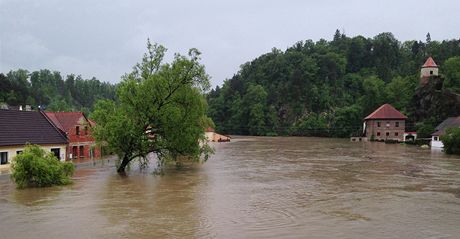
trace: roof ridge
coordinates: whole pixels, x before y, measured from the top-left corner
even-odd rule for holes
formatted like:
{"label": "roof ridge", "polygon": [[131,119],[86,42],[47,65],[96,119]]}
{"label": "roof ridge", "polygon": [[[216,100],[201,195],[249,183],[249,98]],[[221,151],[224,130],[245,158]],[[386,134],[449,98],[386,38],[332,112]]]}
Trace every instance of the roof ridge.
{"label": "roof ridge", "polygon": [[39,113],[41,113],[48,122],[48,123],[52,125],[52,127],[58,131],[61,137],[63,137],[68,143],[68,139],[66,133],[63,131],[53,123],[51,119],[47,116],[46,112],[42,111],[39,111]]}

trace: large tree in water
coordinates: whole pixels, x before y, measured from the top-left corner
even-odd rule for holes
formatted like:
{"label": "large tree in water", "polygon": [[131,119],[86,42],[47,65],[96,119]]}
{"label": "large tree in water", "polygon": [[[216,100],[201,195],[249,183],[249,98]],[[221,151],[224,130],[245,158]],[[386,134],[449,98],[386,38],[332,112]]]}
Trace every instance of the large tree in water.
{"label": "large tree in water", "polygon": [[210,147],[205,143],[204,129],[212,123],[210,119],[206,117],[207,104],[202,93],[209,88],[209,77],[206,73],[204,65],[200,64],[200,52],[196,49],[190,49],[187,57],[176,53],[174,59],[171,63],[162,63],[167,48],[159,45],[147,42],[147,52],[140,63],[136,64],[132,72],[123,76],[117,92],[117,101],[103,100],[97,102],[92,116],[97,123],[93,133],[97,140],[106,144],[108,148],[117,154],[120,160],[117,171],[123,174],[127,165],[135,159],[139,159],[142,164],[148,162],[148,155],[152,153],[156,154],[160,163],[168,161],[177,162],[184,159],[195,161],[207,160],[211,152]]}

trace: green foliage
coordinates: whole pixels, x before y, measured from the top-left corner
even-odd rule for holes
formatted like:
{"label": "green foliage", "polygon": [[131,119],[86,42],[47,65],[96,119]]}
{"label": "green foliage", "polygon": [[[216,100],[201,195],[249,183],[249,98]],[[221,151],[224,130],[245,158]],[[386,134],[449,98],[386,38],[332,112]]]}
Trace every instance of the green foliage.
{"label": "green foliage", "polygon": [[85,111],[91,110],[95,101],[99,99],[115,99],[115,94],[116,86],[105,82],[101,82],[94,78],[85,80],[80,77],[82,76],[68,75],[65,80],[58,71],[43,70],[35,71],[31,73],[25,70],[19,69],[19,70],[7,72],[6,76],[0,73],[0,102],[4,102],[12,106],[23,105],[29,104],[35,108],[39,106],[43,107],[50,111],[70,111],[74,110]]}
{"label": "green foliage", "polygon": [[148,52],[144,56],[141,63],[137,64],[132,72],[124,76],[117,91],[118,101],[104,100],[97,102],[94,112],[91,116],[98,123],[93,132],[97,140],[101,142],[106,142],[108,148],[119,156],[121,162],[118,168],[118,172],[124,172],[127,165],[134,159],[138,158],[144,163],[148,160],[146,155],[153,153],[157,155],[161,163],[168,162],[179,162],[184,159],[195,162],[207,159],[212,151],[205,142],[204,129],[214,124],[206,115],[207,105],[202,91],[209,89],[209,81],[204,66],[199,63],[200,52],[194,48],[189,51],[188,57],[176,54],[172,63],[162,63],[166,49],[162,46],[148,42],[147,47]]}
{"label": "green foliage", "polygon": [[431,123],[427,122],[422,122],[416,125],[417,131],[417,138],[431,138],[431,134],[434,132],[435,128]]}
{"label": "green foliage", "polygon": [[444,149],[446,153],[451,154],[460,154],[460,127],[455,127],[457,128],[450,128],[446,129],[445,133],[441,138],[442,141],[444,145]]}
{"label": "green foliage", "polygon": [[12,173],[11,177],[16,184],[18,188],[33,187],[46,187],[56,185],[65,185],[71,183],[71,177],[74,171],[74,165],[69,162],[61,162],[50,152],[47,153],[37,145],[27,145],[22,153],[16,156],[12,163]]}
{"label": "green foliage", "polygon": [[458,57],[453,57],[446,60],[442,67],[441,71],[445,76],[445,82],[444,86],[448,88],[452,88],[455,92],[460,93],[460,56],[456,56]]}
{"label": "green foliage", "polygon": [[[304,135],[316,135],[340,137],[361,136],[363,118],[384,103],[389,103],[409,116],[414,113],[410,106],[415,92],[419,84],[419,74],[421,66],[429,55],[433,56],[437,63],[442,67],[441,72],[446,74],[445,87],[457,91],[460,85],[458,76],[460,49],[460,40],[439,41],[431,40],[430,42],[414,41],[399,42],[391,33],[383,33],[371,38],[360,36],[350,38],[336,30],[332,41],[321,40],[314,42],[310,40],[298,42],[284,51],[276,49],[242,65],[240,70],[231,78],[226,80],[222,86],[212,90],[207,96],[210,108],[208,114],[214,120],[217,130],[225,134],[264,135],[268,133]],[[265,92],[258,100],[254,94]]]}

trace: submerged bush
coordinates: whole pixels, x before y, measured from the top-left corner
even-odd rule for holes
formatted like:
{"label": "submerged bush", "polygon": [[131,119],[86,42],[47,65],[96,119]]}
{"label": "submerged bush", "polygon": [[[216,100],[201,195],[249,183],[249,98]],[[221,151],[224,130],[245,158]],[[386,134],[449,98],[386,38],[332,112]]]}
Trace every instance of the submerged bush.
{"label": "submerged bush", "polygon": [[460,154],[460,128],[449,128],[445,130],[445,135],[441,136],[441,139],[444,145],[445,152],[449,154]]}
{"label": "submerged bush", "polygon": [[11,177],[16,184],[18,188],[33,187],[44,187],[56,185],[63,185],[71,183],[71,177],[74,171],[74,165],[69,162],[60,162],[51,152],[47,153],[43,149],[36,145],[28,145],[21,154],[16,156],[12,163],[12,173]]}

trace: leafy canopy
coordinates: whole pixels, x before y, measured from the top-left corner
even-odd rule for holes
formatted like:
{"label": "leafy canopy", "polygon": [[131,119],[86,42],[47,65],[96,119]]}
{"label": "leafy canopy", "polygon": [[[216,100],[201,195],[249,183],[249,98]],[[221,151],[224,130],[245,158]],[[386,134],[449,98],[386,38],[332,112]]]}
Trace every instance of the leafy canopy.
{"label": "leafy canopy", "polygon": [[450,128],[446,129],[446,131],[445,135],[441,136],[441,139],[444,145],[445,152],[449,154],[460,154],[460,127],[455,127],[457,128]]}
{"label": "leafy canopy", "polygon": [[36,145],[27,145],[22,153],[16,156],[12,163],[12,173],[11,177],[16,184],[18,188],[33,187],[44,187],[56,185],[63,185],[71,183],[71,177],[74,171],[74,165],[69,162],[61,162],[50,152],[46,153],[43,149]]}
{"label": "leafy canopy", "polygon": [[187,159],[193,161],[200,161],[203,155],[206,161],[212,151],[204,140],[204,128],[212,124],[210,119],[206,117],[207,105],[203,94],[209,87],[209,77],[206,73],[204,65],[200,64],[200,52],[196,49],[190,49],[187,57],[176,53],[171,63],[162,63],[167,48],[157,44],[152,44],[148,40],[147,47],[147,52],[140,63],[136,64],[132,72],[124,76],[117,90],[118,101],[104,100],[97,102],[92,116],[97,123],[94,132],[96,139],[101,142],[105,142],[109,148],[119,156],[121,162],[118,168],[118,172],[124,172],[126,166],[135,158],[139,158],[143,164],[148,162],[147,155],[153,153],[157,155],[161,164],[169,160],[177,163],[179,159]]}

